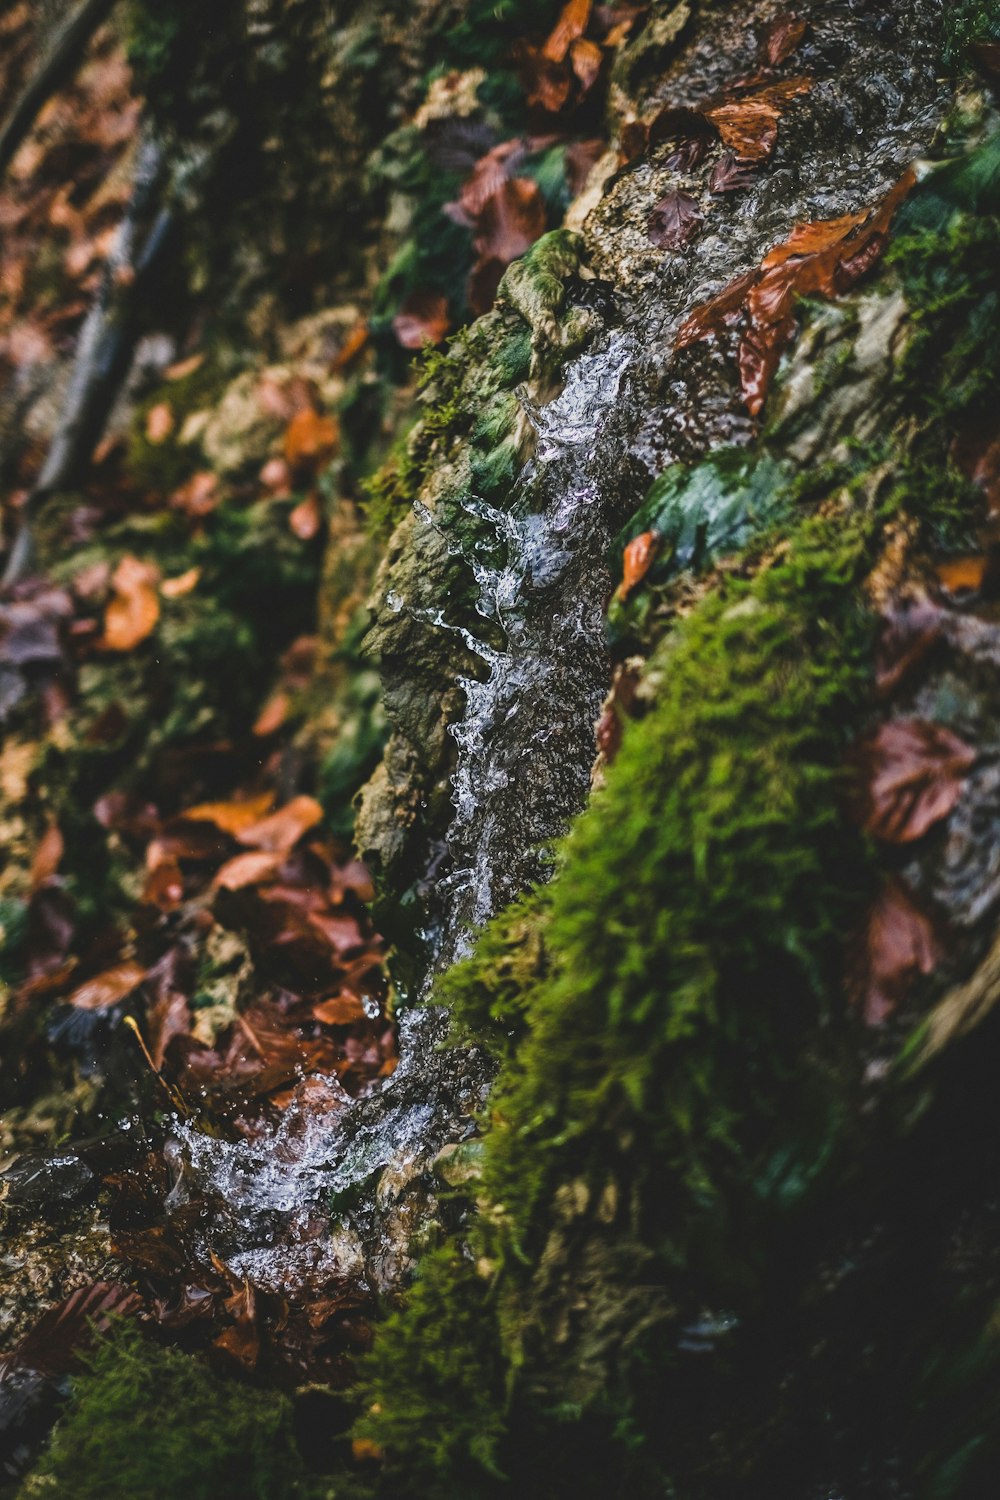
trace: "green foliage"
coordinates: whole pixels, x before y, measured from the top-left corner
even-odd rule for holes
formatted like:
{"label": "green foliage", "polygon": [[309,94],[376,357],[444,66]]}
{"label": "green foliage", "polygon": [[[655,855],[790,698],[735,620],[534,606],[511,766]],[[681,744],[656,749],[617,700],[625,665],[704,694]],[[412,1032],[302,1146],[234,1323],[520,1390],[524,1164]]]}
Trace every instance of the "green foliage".
{"label": "green foliage", "polygon": [[122,1325],[100,1340],[86,1360],[86,1372],[73,1380],[72,1399],[54,1434],[51,1445],[22,1495],[28,1497],[53,1495],[62,1500],[104,1500],[113,1495],[142,1500],[289,1500],[303,1496],[303,1471],[292,1433],[290,1401],[281,1394],[261,1391],[215,1376],[199,1360],[147,1343],[132,1325]]}
{"label": "green foliage", "polygon": [[[648,717],[629,729],[606,786],[579,820],[562,851],[544,937],[551,973],[521,1000],[528,1032],[495,1097],[500,1121],[488,1138],[486,1184],[511,1217],[521,1244],[530,1236],[533,1211],[555,1175],[587,1163],[598,1172],[609,1135],[627,1119],[640,1123],[661,1180],[668,1169],[696,1200],[717,1192],[726,1175],[759,1172],[770,1131],[780,1126],[774,1100],[806,1028],[823,1020],[841,931],[859,895],[844,873],[858,863],[859,843],[842,818],[843,752],[867,686],[871,629],[856,600],[857,583],[871,560],[871,523],[861,516],[802,522],[782,559],[749,582],[732,581],[684,620],[651,666],[661,686]],[[783,1001],[767,1010],[746,1003],[768,974],[782,974]],[[745,1066],[752,1039],[759,1076]]]}
{"label": "green foliage", "polygon": [[488,1286],[456,1249],[447,1246],[425,1254],[403,1310],[388,1316],[372,1353],[364,1363],[359,1393],[367,1411],[355,1428],[359,1436],[372,1438],[384,1447],[390,1460],[405,1456],[405,1462],[392,1465],[392,1495],[417,1500],[465,1500],[491,1492],[496,1470],[496,1449],[502,1430],[502,1367],[493,1321],[487,1306]]}
{"label": "green foliage", "polygon": [[953,66],[965,60],[969,48],[976,43],[1000,40],[1000,4],[995,0],[949,0],[945,7],[944,21],[945,33],[944,61]]}

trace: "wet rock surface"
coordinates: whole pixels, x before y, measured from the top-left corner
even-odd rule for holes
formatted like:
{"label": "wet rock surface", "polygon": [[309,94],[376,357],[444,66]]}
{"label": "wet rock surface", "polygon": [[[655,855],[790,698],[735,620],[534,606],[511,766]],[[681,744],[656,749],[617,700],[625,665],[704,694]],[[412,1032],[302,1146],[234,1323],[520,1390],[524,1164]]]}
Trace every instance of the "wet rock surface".
{"label": "wet rock surface", "polygon": [[[747,190],[712,200],[707,184],[719,150],[690,173],[669,165],[669,142],[617,174],[582,229],[584,267],[614,291],[604,304],[604,326],[561,372],[561,391],[551,399],[522,386],[517,393],[533,430],[533,455],[513,484],[484,504],[472,483],[447,515],[428,486],[399,532],[400,558],[384,572],[375,635],[403,613],[418,622],[405,655],[383,654],[389,716],[398,729],[369,797],[362,830],[390,888],[401,891],[430,963],[442,967],[468,949],[468,932],[547,872],[544,844],[560,833],[586,796],[594,750],[594,723],[611,675],[602,620],[610,583],[605,561],[609,541],[641,502],[650,481],[673,461],[694,462],[715,445],[748,442],[755,430],[740,401],[731,352],[717,344],[674,351],[675,332],[690,309],[751,268],[800,221],[832,217],[874,205],[932,139],[947,102],[937,71],[938,6],[918,0],[882,8],[818,5],[801,7],[809,39],[778,76],[807,75],[812,87],[787,105],[773,158],[759,165]],[[615,101],[619,109],[647,119],[663,106],[696,106],[760,69],[760,37],[780,8],[761,3],[751,8],[703,7],[690,43],[682,31],[672,63],[632,79],[638,95]],[[655,203],[677,188],[696,198],[706,223],[684,248],[665,252],[652,245],[647,224]],[[379,807],[404,807],[408,798],[420,804],[419,833],[407,843]],[[407,695],[416,667],[420,703],[433,728],[424,736],[393,705]],[[456,593],[456,556],[465,553],[459,589],[474,601],[450,615],[459,650],[435,633]],[[424,531],[435,534],[439,561],[425,554],[416,597],[407,559]]]}

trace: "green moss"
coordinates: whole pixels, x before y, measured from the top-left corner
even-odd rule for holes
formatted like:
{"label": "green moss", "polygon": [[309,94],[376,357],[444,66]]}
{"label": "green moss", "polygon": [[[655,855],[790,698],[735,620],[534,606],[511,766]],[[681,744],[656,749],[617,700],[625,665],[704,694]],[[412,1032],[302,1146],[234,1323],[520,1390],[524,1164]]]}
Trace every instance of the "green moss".
{"label": "green moss", "polygon": [[503,1372],[492,1321],[486,1308],[488,1285],[456,1249],[447,1247],[426,1254],[403,1311],[390,1314],[365,1368],[360,1393],[367,1410],[355,1428],[359,1436],[372,1438],[386,1450],[393,1480],[387,1493],[416,1500],[468,1500],[491,1492],[499,1475],[496,1465],[497,1444],[503,1429]]}
{"label": "green moss", "polygon": [[969,48],[976,43],[1000,40],[1000,4],[995,0],[951,0],[945,7],[944,18],[945,42],[943,56],[946,63],[953,66],[966,60]]}
{"label": "green moss", "polygon": [[279,1393],[262,1391],[214,1376],[201,1361],[146,1342],[132,1325],[123,1325],[101,1339],[86,1360],[86,1372],[73,1380],[73,1397],[36,1472],[21,1491],[22,1500],[51,1495],[63,1500],[106,1500],[110,1495],[149,1500],[285,1500],[326,1492],[307,1483],[293,1436],[290,1401]]}

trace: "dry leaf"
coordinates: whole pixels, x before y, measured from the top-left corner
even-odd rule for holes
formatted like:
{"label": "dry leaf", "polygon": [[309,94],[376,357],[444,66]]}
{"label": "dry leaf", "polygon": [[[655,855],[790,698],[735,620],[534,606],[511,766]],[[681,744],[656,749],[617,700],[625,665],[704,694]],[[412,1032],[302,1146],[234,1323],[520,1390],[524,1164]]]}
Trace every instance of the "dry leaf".
{"label": "dry leaf", "polygon": [[156,404],[148,410],[145,430],[147,439],[153,445],[161,444],[168,438],[174,427],[174,419],[172,410],[168,402],[161,402]]}
{"label": "dry leaf", "polygon": [[333,417],[319,414],[309,406],[295,414],[288,423],[284,440],[284,451],[287,461],[293,468],[302,467],[318,469],[333,452],[338,442],[338,429]]}
{"label": "dry leaf", "polygon": [[274,801],[273,793],[267,792],[246,800],[204,803],[185,810],[178,816],[184,822],[207,822],[227,834],[237,837],[250,827],[257,825],[270,810]]}
{"label": "dry leaf", "polygon": [[674,190],[656,204],[650,214],[648,222],[648,234],[652,242],[663,248],[676,248],[690,240],[702,222],[698,201],[684,191]]}
{"label": "dry leaf", "polygon": [[278,853],[288,853],[304,834],[319,823],[323,817],[323,808],[316,799],[303,795],[295,798],[284,807],[269,816],[239,831],[237,835],[240,842],[260,849]]}
{"label": "dry leaf", "polygon": [[180,575],[163,581],[160,586],[160,591],[163,596],[170,599],[181,597],[193,591],[199,581],[201,574],[201,569],[195,566]]}
{"label": "dry leaf", "polygon": [[424,290],[412,293],[406,298],[392,322],[393,329],[401,346],[408,349],[420,349],[426,344],[437,345],[444,339],[450,327],[447,298],[441,293]]}
{"label": "dry leaf", "polygon": [[859,759],[864,782],[865,807],[864,826],[874,836],[891,843],[910,842],[922,836],[951,811],[964,789],[964,775],[976,759],[976,752],[947,728],[918,718],[886,721],[861,748]]}
{"label": "dry leaf", "polygon": [[941,949],[931,921],[915,905],[904,887],[894,879],[886,883],[868,918],[861,972],[856,988],[855,1001],[860,1004],[865,1024],[878,1027],[890,1016],[904,998],[916,977],[932,973],[941,958]]}
{"label": "dry leaf", "polygon": [[290,529],[299,540],[306,541],[312,540],[319,532],[322,525],[322,513],[319,498],[315,492],[311,493],[292,509],[288,519]]}
{"label": "dry leaf", "polygon": [[70,995],[68,1003],[80,1009],[90,1010],[111,1008],[130,995],[146,977],[146,968],[133,961],[126,961],[109,969],[85,982]]}
{"label": "dry leaf", "polygon": [[365,1019],[366,1014],[363,1002],[360,997],[347,990],[342,990],[337,995],[312,1005],[312,1014],[314,1019],[324,1024],[333,1026],[350,1024]]}
{"label": "dry leaf", "polygon": [[56,873],[64,852],[64,841],[57,824],[51,823],[42,837],[36,849],[31,868],[30,879],[32,892],[43,886]]}
{"label": "dry leaf", "polygon": [[655,558],[661,539],[657,531],[649,530],[632,539],[625,548],[623,559],[623,576],[617,592],[617,598],[625,600],[647,573]]}
{"label": "dry leaf", "polygon": [[105,611],[104,632],[96,644],[103,650],[129,651],[149,636],[155,628],[160,614],[160,603],[158,590],[159,572],[153,565],[145,563],[127,554],[119,563],[112,578],[114,594]]}
{"label": "dry leaf", "polygon": [[252,727],[253,736],[261,738],[268,737],[282,727],[287,720],[291,709],[291,702],[287,693],[279,690],[268,699]]}
{"label": "dry leaf", "polygon": [[255,885],[277,874],[284,860],[283,853],[252,851],[234,857],[225,863],[217,872],[212,883],[215,888],[238,890]]}

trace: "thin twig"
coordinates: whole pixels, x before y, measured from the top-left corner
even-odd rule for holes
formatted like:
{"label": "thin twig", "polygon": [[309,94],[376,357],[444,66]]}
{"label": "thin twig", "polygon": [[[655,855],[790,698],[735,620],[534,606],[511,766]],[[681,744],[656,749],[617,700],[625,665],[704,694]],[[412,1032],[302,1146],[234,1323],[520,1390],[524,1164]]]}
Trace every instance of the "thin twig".
{"label": "thin twig", "polygon": [[106,423],[131,356],[135,332],[135,310],[143,288],[162,253],[174,221],[169,209],[160,209],[140,246],[141,227],[148,220],[163,180],[163,156],[160,146],[148,140],[140,149],[132,198],[110,251],[98,293],[81,329],[60,422],[52,438],[44,464],[21,511],[20,525],[0,584],[0,592],[8,591],[24,578],[31,564],[33,520],[49,495],[71,487],[84,467]]}
{"label": "thin twig", "polygon": [[56,32],[42,58],[0,130],[0,176],[4,172],[37,118],[39,112],[47,100],[75,70],[91,38],[113,7],[115,0],[82,0],[81,4]]}

